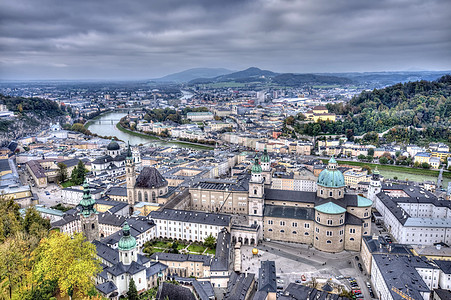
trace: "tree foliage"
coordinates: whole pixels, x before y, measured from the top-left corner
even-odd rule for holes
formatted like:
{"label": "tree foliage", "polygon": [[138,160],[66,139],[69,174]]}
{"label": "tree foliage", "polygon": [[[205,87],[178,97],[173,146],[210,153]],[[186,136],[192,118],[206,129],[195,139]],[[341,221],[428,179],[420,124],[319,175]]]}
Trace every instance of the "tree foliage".
{"label": "tree foliage", "polygon": [[205,238],[204,243],[205,246],[211,249],[215,247],[216,243],[216,238],[211,234]]}
{"label": "tree foliage", "polygon": [[80,159],[77,165],[72,171],[71,176],[71,180],[74,184],[79,185],[83,183],[85,179],[86,173],[87,171],[84,164]]}
{"label": "tree foliage", "polygon": [[67,165],[61,162],[60,161],[57,165],[58,169],[58,173],[59,181],[61,182],[65,182],[67,180],[68,176],[67,169]]}
{"label": "tree foliage", "polygon": [[91,243],[81,234],[75,234],[72,239],[69,235],[54,231],[48,237],[44,238],[34,252],[34,258],[35,262],[34,269],[34,279],[39,282],[48,281],[55,281],[61,295],[65,295],[73,291],[80,296],[87,295],[92,289],[94,284],[93,279],[100,270],[100,263],[96,258],[96,251],[95,246]]}
{"label": "tree foliage", "polygon": [[137,300],[139,299],[137,290],[136,285],[133,278],[130,278],[129,287],[129,291],[128,289],[127,294],[128,300]]}

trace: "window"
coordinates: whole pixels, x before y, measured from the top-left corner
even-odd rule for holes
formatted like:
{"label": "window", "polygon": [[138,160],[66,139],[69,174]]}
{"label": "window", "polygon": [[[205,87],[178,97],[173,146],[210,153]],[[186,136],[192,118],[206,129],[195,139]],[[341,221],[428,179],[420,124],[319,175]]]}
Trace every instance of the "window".
{"label": "window", "polygon": [[295,231],[291,232],[294,234],[297,234],[297,232]]}
{"label": "window", "polygon": [[292,227],[297,227],[298,226],[297,222],[293,222],[292,225]]}
{"label": "window", "polygon": [[316,232],[319,233],[320,231],[320,229],[318,228],[316,228]]}
{"label": "window", "polygon": [[355,229],[351,228],[350,231],[351,235],[353,233],[355,233]]}
{"label": "window", "polygon": [[328,236],[332,236],[333,232],[332,234],[332,231],[326,231],[326,235]]}
{"label": "window", "polygon": [[285,221],[280,221],[280,226],[285,226]]}
{"label": "window", "polygon": [[273,220],[268,220],[268,224],[271,225],[273,224]]}
{"label": "window", "polygon": [[368,216],[368,212],[365,212],[364,215],[364,217],[367,217]]}
{"label": "window", "polygon": [[309,228],[309,223],[305,223],[304,226],[304,228]]}
{"label": "window", "polygon": [[323,190],[321,188],[320,193],[322,196],[323,194]]}
{"label": "window", "polygon": [[307,236],[310,234],[307,232],[303,233]]}
{"label": "window", "polygon": [[317,220],[317,222],[320,222],[320,217],[318,215]]}
{"label": "window", "polygon": [[330,225],[332,225],[333,221],[331,220],[327,220],[327,224]]}
{"label": "window", "polygon": [[282,233],[286,232],[282,229],[282,230],[279,231]]}
{"label": "window", "polygon": [[343,224],[344,220],[342,219],[341,218],[339,223],[342,224]]}
{"label": "window", "polygon": [[328,239],[326,243],[331,244],[331,241],[329,240]]}
{"label": "window", "polygon": [[331,197],[333,196],[333,192],[331,190],[329,193],[330,198]]}
{"label": "window", "polygon": [[270,229],[268,229],[269,232],[270,230],[270,232],[274,230]]}
{"label": "window", "polygon": [[340,192],[339,190],[338,195],[341,196],[341,191]]}
{"label": "window", "polygon": [[350,238],[350,241],[354,241],[354,238]]}
{"label": "window", "polygon": [[345,230],[340,230],[339,234],[342,235],[343,235],[344,231]]}

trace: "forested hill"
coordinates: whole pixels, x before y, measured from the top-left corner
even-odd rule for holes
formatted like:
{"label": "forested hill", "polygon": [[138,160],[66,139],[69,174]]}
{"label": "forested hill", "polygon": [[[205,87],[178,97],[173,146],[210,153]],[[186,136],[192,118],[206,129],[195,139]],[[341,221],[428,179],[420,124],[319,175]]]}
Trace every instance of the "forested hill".
{"label": "forested hill", "polygon": [[12,139],[16,139],[27,135],[35,133],[48,127],[50,123],[57,123],[64,117],[65,113],[56,102],[50,100],[38,98],[11,97],[0,94],[0,104],[6,105],[9,110],[15,113],[16,117],[9,119],[4,119],[0,120],[0,145],[6,143]]}
{"label": "forested hill", "polygon": [[42,115],[50,117],[62,115],[63,113],[58,104],[54,101],[49,100],[40,98],[35,98],[13,97],[7,96],[0,94],[0,104],[3,104],[7,106],[8,110],[15,112],[23,113],[27,113],[31,112],[38,115]]}
{"label": "forested hill", "polygon": [[[451,142],[451,75],[446,75],[435,81],[421,81],[398,84],[381,89],[376,89],[372,91],[363,92],[353,98],[346,104],[327,104],[328,110],[343,117],[335,123],[325,123],[316,124],[299,122],[304,118],[302,116],[286,121],[288,125],[292,124],[298,133],[312,135],[323,133],[328,134],[345,134],[349,137],[372,132],[382,133],[388,129],[398,126],[404,128],[411,127],[415,136],[419,134],[419,139],[438,139],[442,138],[447,142]],[[412,128],[422,128],[422,130],[416,130]]]}

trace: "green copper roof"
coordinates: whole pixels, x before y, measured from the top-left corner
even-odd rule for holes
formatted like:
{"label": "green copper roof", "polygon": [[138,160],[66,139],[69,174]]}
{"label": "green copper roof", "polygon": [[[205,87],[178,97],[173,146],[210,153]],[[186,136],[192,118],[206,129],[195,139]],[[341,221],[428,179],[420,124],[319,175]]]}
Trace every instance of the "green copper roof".
{"label": "green copper roof", "polygon": [[127,222],[125,222],[122,229],[123,233],[123,235],[120,239],[118,243],[118,246],[119,250],[126,251],[134,249],[136,246],[136,239],[132,236],[130,234],[130,227]]}
{"label": "green copper roof", "polygon": [[251,169],[251,172],[254,173],[261,173],[262,171],[262,169],[257,156],[255,156],[254,164],[253,165]]}
{"label": "green copper roof", "polygon": [[373,172],[373,174],[379,175],[380,173],[377,167],[378,166],[376,166]]}
{"label": "green copper roof", "polygon": [[345,181],[342,172],[336,169],[336,165],[337,163],[333,156],[329,161],[329,163],[326,169],[321,172],[318,178],[317,184],[324,187],[329,187],[333,188],[344,187],[345,185]]}
{"label": "green copper roof", "polygon": [[89,185],[85,179],[83,186],[83,194],[82,199],[80,202],[81,207],[82,205],[82,209],[81,213],[85,216],[89,216],[92,213],[96,213],[96,211],[94,207],[95,201],[92,197],[90,193]]}
{"label": "green copper roof", "polygon": [[357,196],[358,200],[358,207],[368,207],[372,205],[373,203],[372,201],[366,198],[359,195]]}
{"label": "green copper roof", "polygon": [[264,163],[268,163],[270,162],[270,158],[268,154],[266,146],[265,146],[263,154],[261,158],[261,162]]}
{"label": "green copper roof", "polygon": [[315,211],[316,210],[323,213],[330,214],[338,214],[345,213],[346,211],[346,209],[332,202],[328,202],[328,203],[323,204],[315,207]]}
{"label": "green copper roof", "polygon": [[332,156],[329,161],[329,164],[336,164],[337,162],[333,156]]}

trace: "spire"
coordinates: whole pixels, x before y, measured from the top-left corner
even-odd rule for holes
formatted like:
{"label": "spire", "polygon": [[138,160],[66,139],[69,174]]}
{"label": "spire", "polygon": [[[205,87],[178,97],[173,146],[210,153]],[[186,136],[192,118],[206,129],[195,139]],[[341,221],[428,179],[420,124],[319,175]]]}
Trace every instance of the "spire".
{"label": "spire", "polygon": [[132,157],[132,153],[129,141],[128,142],[128,146],[127,150],[126,159],[130,159],[131,161]]}
{"label": "spire", "polygon": [[82,205],[82,209],[81,213],[85,216],[87,217],[88,216],[92,214],[90,213],[96,213],[96,211],[94,207],[95,201],[92,197],[90,193],[89,184],[88,185],[86,178],[83,184],[83,196],[81,201],[80,202],[81,207]]}

